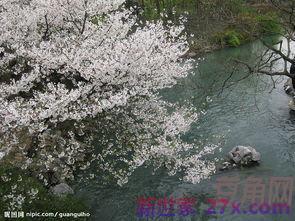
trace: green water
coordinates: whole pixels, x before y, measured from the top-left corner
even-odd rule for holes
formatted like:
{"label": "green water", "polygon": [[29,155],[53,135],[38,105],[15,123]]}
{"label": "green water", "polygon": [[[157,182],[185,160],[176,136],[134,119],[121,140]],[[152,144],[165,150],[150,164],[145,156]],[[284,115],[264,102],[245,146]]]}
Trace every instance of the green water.
{"label": "green water", "polygon": [[[293,206],[289,215],[269,215],[231,214],[231,204],[225,209],[225,214],[207,215],[203,212],[209,208],[205,198],[216,198],[216,179],[225,176],[238,176],[240,179],[237,199],[242,196],[245,189],[246,179],[252,176],[262,178],[267,187],[271,178],[275,176],[284,177],[292,177],[295,171],[295,115],[291,113],[288,108],[289,97],[285,94],[282,88],[285,78],[277,82],[276,88],[271,91],[272,87],[270,78],[253,76],[221,91],[222,84],[228,77],[232,69],[232,64],[227,60],[231,57],[251,61],[255,60],[255,53],[261,51],[263,47],[258,43],[253,43],[239,48],[221,50],[207,55],[203,61],[199,61],[198,67],[194,70],[195,74],[182,81],[178,86],[163,92],[163,98],[180,104],[191,103],[201,111],[207,112],[192,127],[191,131],[184,137],[189,141],[196,140],[202,144],[221,143],[222,150],[214,155],[220,158],[224,157],[230,149],[237,145],[249,145],[254,147],[262,154],[262,162],[259,167],[221,172],[217,172],[209,180],[205,180],[198,184],[183,183],[176,177],[170,177],[163,171],[159,171],[154,175],[149,168],[140,168],[131,177],[129,183],[122,188],[111,186],[102,188],[92,183],[80,187],[79,194],[87,198],[92,210],[92,220],[99,221],[163,220],[222,220],[226,221],[241,220],[246,221],[250,220],[259,221],[269,220],[274,221],[280,220],[289,221],[295,221],[295,212]],[[166,196],[172,196],[176,198],[185,197],[194,197],[197,201],[197,214],[188,216],[160,217],[153,219],[141,219],[135,215],[137,206],[136,200],[138,196],[148,196],[160,199]],[[246,75],[242,69],[236,72],[233,78],[226,82],[230,83],[236,81]],[[266,197],[270,194],[266,191]]]}

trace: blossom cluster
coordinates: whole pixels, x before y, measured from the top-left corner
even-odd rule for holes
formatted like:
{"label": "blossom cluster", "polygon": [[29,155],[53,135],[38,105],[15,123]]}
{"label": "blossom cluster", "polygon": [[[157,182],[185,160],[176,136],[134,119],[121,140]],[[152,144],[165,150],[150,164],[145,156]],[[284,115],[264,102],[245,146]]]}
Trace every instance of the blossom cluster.
{"label": "blossom cluster", "polygon": [[125,8],[122,0],[1,0],[0,5],[0,128],[1,139],[0,143],[1,151],[6,153],[18,165],[24,169],[31,169],[44,183],[49,185],[59,180],[74,178],[74,171],[83,170],[95,165],[105,174],[111,174],[120,184],[124,184],[135,169],[144,164],[152,163],[156,168],[164,166],[173,174],[185,168],[187,180],[195,182],[207,177],[215,169],[213,163],[204,162],[203,156],[212,152],[213,148],[198,152],[192,156],[183,156],[185,152],[193,148],[193,144],[184,143],[180,136],[188,131],[191,125],[197,118],[196,110],[189,108],[180,108],[162,101],[157,91],[177,84],[177,80],[187,76],[191,67],[191,62],[180,57],[189,50],[183,26],[165,25],[160,21],[140,23],[130,9]]}

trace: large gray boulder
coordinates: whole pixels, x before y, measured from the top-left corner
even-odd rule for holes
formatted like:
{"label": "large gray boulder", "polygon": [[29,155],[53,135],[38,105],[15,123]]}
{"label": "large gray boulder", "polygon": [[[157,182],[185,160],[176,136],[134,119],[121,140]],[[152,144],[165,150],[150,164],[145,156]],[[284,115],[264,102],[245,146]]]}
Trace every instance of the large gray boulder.
{"label": "large gray boulder", "polygon": [[251,166],[260,163],[261,157],[260,153],[253,148],[254,147],[246,146],[238,146],[236,147],[235,147],[230,151],[228,155],[229,159],[235,163],[236,165],[243,166]]}
{"label": "large gray boulder", "polygon": [[55,195],[60,196],[65,196],[69,194],[74,194],[74,192],[72,188],[68,185],[65,183],[61,183],[55,186],[50,188],[50,192]]}

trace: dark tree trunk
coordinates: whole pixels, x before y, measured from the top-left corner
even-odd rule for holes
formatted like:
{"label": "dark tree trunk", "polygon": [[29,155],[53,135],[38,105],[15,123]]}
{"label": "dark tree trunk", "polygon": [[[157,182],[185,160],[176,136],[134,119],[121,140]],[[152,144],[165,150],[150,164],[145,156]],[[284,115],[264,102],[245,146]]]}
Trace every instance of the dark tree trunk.
{"label": "dark tree trunk", "polygon": [[292,81],[292,85],[295,90],[295,64],[293,63],[292,62],[290,69],[290,74]]}
{"label": "dark tree trunk", "polygon": [[292,85],[295,90],[295,78],[292,78]]}

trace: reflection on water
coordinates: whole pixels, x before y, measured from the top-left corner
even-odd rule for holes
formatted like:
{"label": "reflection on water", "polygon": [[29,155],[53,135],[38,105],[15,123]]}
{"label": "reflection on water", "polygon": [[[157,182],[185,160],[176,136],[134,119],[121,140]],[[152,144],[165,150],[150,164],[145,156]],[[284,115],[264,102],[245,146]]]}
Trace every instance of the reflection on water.
{"label": "reflection on water", "polygon": [[[255,168],[229,171],[216,173],[210,180],[206,180],[196,185],[180,182],[177,177],[169,177],[162,170],[153,175],[151,170],[147,168],[138,169],[131,178],[129,183],[123,188],[111,187],[100,188],[93,183],[80,188],[80,194],[88,198],[93,210],[92,215],[93,220],[110,221],[127,221],[138,220],[136,216],[136,197],[141,196],[151,196],[159,198],[166,196],[180,197],[187,196],[196,197],[198,204],[198,214],[194,216],[182,217],[157,218],[156,220],[222,220],[229,221],[234,220],[275,221],[279,220],[290,221],[295,221],[295,212],[291,211],[291,215],[268,215],[230,214],[231,210],[223,215],[204,215],[203,209],[208,209],[208,204],[205,204],[206,198],[214,198],[216,193],[216,179],[225,176],[238,176],[240,180],[240,186],[244,186],[247,178],[252,176],[262,178],[267,186],[271,177],[280,176],[292,177],[295,171],[295,113],[290,113],[288,106],[289,97],[286,96],[282,88],[283,81],[279,81],[277,87],[271,91],[270,78],[254,76],[243,81],[238,81],[247,74],[242,70],[238,70],[227,83],[240,82],[228,88],[226,86],[220,94],[224,82],[231,73],[232,65],[229,61],[230,56],[238,59],[251,61],[255,60],[255,53],[261,51],[261,46],[258,42],[238,48],[221,50],[208,55],[204,61],[200,61],[198,69],[194,70],[195,74],[189,77],[175,87],[163,92],[164,99],[181,103],[190,102],[200,110],[207,111],[193,127],[191,131],[185,138],[191,140],[200,139],[207,143],[215,142],[214,137],[224,136],[224,140],[221,152],[215,154],[220,158],[224,157],[231,148],[237,145],[249,145],[255,147],[262,155],[262,164]],[[242,189],[238,192],[238,196],[242,197],[243,193]]]}

